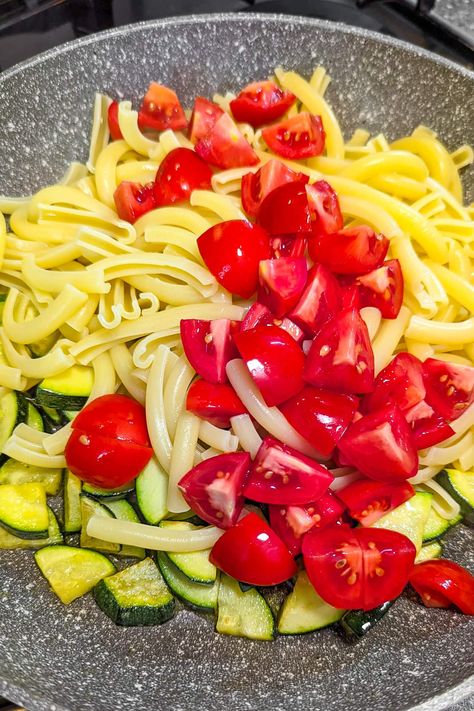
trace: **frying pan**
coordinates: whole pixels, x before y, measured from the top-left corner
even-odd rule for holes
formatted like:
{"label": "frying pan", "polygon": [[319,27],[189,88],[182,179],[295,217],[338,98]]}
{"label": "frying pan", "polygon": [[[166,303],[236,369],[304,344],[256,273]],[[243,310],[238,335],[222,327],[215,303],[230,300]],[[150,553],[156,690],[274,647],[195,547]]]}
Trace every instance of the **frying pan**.
{"label": "frying pan", "polygon": [[[466,699],[472,692],[474,621],[453,611],[424,609],[411,595],[399,600],[386,618],[361,643],[349,647],[332,630],[265,643],[214,635],[211,620],[182,609],[170,623],[154,628],[116,628],[88,596],[65,608],[53,595],[35,567],[30,553],[5,551],[0,553],[0,693],[34,711],[107,711],[172,709],[176,711],[247,709],[252,711],[319,710],[343,711],[444,709],[464,699],[463,709],[472,708]],[[138,100],[152,78],[172,86],[188,106],[195,95],[235,89],[269,74],[279,64],[308,74],[318,63],[326,66],[333,80],[327,93],[347,135],[359,125],[377,133],[382,129],[389,139],[409,132],[422,122],[440,133],[450,148],[474,140],[474,75],[450,62],[403,43],[347,26],[288,16],[207,15],[138,24],[114,30],[58,47],[0,75],[0,193],[25,194],[60,177],[70,160],[86,158],[93,94],[97,90]],[[473,568],[473,534],[461,526],[447,537],[445,555]]]}

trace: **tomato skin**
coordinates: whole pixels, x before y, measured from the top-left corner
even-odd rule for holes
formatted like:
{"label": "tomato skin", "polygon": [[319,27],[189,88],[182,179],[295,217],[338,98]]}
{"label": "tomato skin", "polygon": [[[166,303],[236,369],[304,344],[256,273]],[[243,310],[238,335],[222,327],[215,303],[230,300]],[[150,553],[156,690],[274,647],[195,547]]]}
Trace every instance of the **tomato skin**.
{"label": "tomato skin", "polygon": [[415,565],[411,573],[409,581],[421,598],[424,605],[428,607],[448,607],[453,604],[462,612],[467,615],[474,615],[474,576],[461,566],[449,560],[440,559],[428,561]]}
{"label": "tomato skin", "polygon": [[258,387],[267,405],[271,406],[280,404],[297,393],[304,385],[302,377],[305,359],[301,348],[287,332],[275,326],[258,326],[246,331],[242,331],[234,336],[234,342],[249,371],[252,378]]}
{"label": "tomato skin", "polygon": [[337,195],[331,186],[325,180],[321,180],[306,186],[306,190],[310,212],[313,222],[313,230],[320,231],[327,233],[331,233],[342,230],[344,223]]}
{"label": "tomato skin", "polygon": [[231,386],[224,383],[218,384],[208,382],[202,379],[197,379],[191,385],[187,394],[186,405],[186,409],[196,415],[220,428],[226,428],[230,427],[230,418],[247,412],[245,407]]}
{"label": "tomato skin", "polygon": [[186,356],[194,369],[202,378],[211,383],[225,383],[227,379],[225,367],[230,360],[237,356],[233,342],[233,332],[238,327],[236,323],[226,319],[218,319],[210,321],[198,319],[182,319],[180,323],[180,333],[183,346]]}
{"label": "tomato skin", "polygon": [[180,130],[187,127],[187,120],[176,93],[171,89],[152,81],[146,93],[139,111],[138,123],[141,129],[149,129],[157,131],[163,131],[167,129]]}
{"label": "tomato skin", "polygon": [[263,503],[285,505],[296,505],[305,504],[316,500],[326,492],[333,478],[326,468],[294,449],[270,437],[265,437],[256,455],[247,480],[244,491],[246,498]]}
{"label": "tomato skin", "polygon": [[272,258],[278,259],[285,256],[297,258],[305,255],[307,245],[307,241],[305,237],[300,235],[272,235],[270,239],[270,244],[272,252]]}
{"label": "tomato skin", "polygon": [[119,140],[123,138],[122,132],[121,132],[118,120],[118,111],[119,105],[117,101],[112,101],[108,109],[108,124],[109,130],[112,140]]}
{"label": "tomato skin", "polygon": [[320,116],[313,115],[308,112],[302,112],[282,122],[263,129],[262,134],[263,139],[271,151],[282,157],[292,159],[302,159],[316,156],[322,153],[325,143],[325,134]]}
{"label": "tomato skin", "polygon": [[256,301],[249,309],[241,323],[241,331],[245,331],[261,325],[269,326],[271,325],[276,326],[287,332],[298,343],[302,343],[304,336],[303,331],[293,322],[287,318],[279,319],[274,316],[267,307]]}
{"label": "tomato skin", "polygon": [[398,316],[402,305],[404,292],[404,283],[403,276],[399,261],[396,258],[385,262],[377,269],[365,275],[359,276],[356,280],[359,290],[359,295],[361,307],[371,306],[379,309],[383,318],[394,319]]}
{"label": "tomato skin", "polygon": [[206,190],[211,188],[212,171],[206,163],[192,150],[181,147],[173,150],[162,160],[157,172],[153,188],[156,207],[175,204],[188,200],[193,190],[199,189]]}
{"label": "tomato skin", "polygon": [[259,265],[259,281],[258,296],[259,302],[267,306],[277,318],[282,318],[298,301],[305,286],[307,275],[306,258],[282,257],[278,259],[262,260]]}
{"label": "tomato skin", "polygon": [[341,291],[337,281],[328,269],[320,264],[315,264],[308,273],[306,285],[297,304],[289,313],[288,317],[310,336],[315,335],[328,320],[341,310]]}
{"label": "tomato skin", "polygon": [[384,406],[389,402],[394,402],[404,412],[424,400],[426,393],[423,377],[423,364],[417,357],[405,352],[401,352],[396,355],[386,367],[382,369],[375,379],[373,392],[367,395],[362,401],[362,411],[366,413]]}
{"label": "tomato skin", "polygon": [[267,80],[252,83],[242,89],[236,98],[230,102],[230,107],[236,121],[249,124],[256,128],[264,124],[272,122],[281,117],[294,103],[296,98],[292,93],[282,90],[273,82]]}
{"label": "tomato skin", "polygon": [[423,363],[424,382],[426,389],[426,400],[436,412],[450,422],[458,418],[474,401],[474,367],[445,362],[433,358],[429,358]]}
{"label": "tomato skin", "polygon": [[242,205],[245,212],[251,217],[256,217],[260,206],[264,198],[271,192],[278,187],[285,184],[295,182],[306,184],[309,180],[308,176],[292,170],[276,159],[271,159],[262,166],[259,170],[254,173],[248,173],[242,177],[241,186]]}
{"label": "tomato skin", "polygon": [[114,192],[114,200],[118,216],[122,219],[133,224],[138,218],[155,208],[155,202],[153,190],[153,184],[148,184],[144,186],[139,183],[127,181],[122,181]]}
{"label": "tomato skin", "polygon": [[217,224],[205,232],[198,238],[197,242],[200,253],[207,267],[222,286],[230,292],[243,298],[250,298],[257,288],[259,262],[270,257],[269,237],[266,231],[260,227],[243,220],[232,220]]}
{"label": "tomato skin", "polygon": [[191,141],[195,143],[208,134],[213,127],[219,117],[224,113],[223,109],[213,102],[203,97],[198,96],[195,99],[193,110],[188,129],[188,135]]}
{"label": "tomato skin", "polygon": [[337,274],[344,274],[361,275],[366,274],[381,266],[385,258],[390,241],[383,235],[375,233],[370,227],[363,225],[355,227],[345,228],[337,232],[329,234],[315,231],[309,241],[309,253],[312,259],[325,265],[333,272]]}
{"label": "tomato skin", "polygon": [[132,398],[119,394],[109,394],[97,398],[85,406],[74,419],[72,427],[80,430],[89,434],[95,433],[108,438],[127,441],[146,447],[151,447],[148,434],[145,409],[142,405]]}
{"label": "tomato skin", "polygon": [[388,483],[405,480],[415,475],[418,469],[418,455],[411,431],[399,407],[392,403],[369,414],[353,423],[339,442],[339,449],[343,456],[347,460],[369,478]]}
{"label": "tomato skin", "polygon": [[305,535],[302,548],[306,571],[315,590],[328,604],[341,609],[357,609],[370,610],[387,601],[398,597],[407,583],[412,570],[416,554],[415,546],[407,537],[397,532],[383,529],[359,528],[351,528],[344,526],[332,526],[319,531],[313,529]]}
{"label": "tomato skin", "polygon": [[306,386],[296,395],[288,400],[280,406],[280,410],[291,425],[324,456],[330,456],[339,441],[352,421],[358,404],[357,399],[352,396]]}
{"label": "tomato skin", "polygon": [[272,235],[285,235],[305,233],[311,233],[311,220],[304,182],[292,182],[281,185],[270,192],[262,201],[257,216],[257,222]]}
{"label": "tomato skin", "polygon": [[297,567],[291,555],[283,542],[261,518],[254,513],[250,513],[228,529],[214,545],[208,559],[221,570],[238,580],[249,585],[268,586],[279,584],[291,578],[297,572]]}
{"label": "tomato skin", "polygon": [[442,442],[455,434],[454,430],[442,416],[433,411],[432,415],[428,417],[413,420],[410,424],[415,445],[418,450],[424,449],[433,446]]}
{"label": "tomato skin", "polygon": [[236,167],[256,165],[259,161],[258,156],[227,113],[223,112],[206,135],[199,139],[195,146],[196,153],[209,163],[223,169]]}
{"label": "tomato skin", "polygon": [[313,341],[306,360],[304,377],[307,382],[315,386],[352,394],[360,394],[369,392],[373,389],[374,381],[374,359],[370,340],[366,325],[356,309],[349,309],[340,313],[331,320],[324,324]]}
{"label": "tomato skin", "polygon": [[409,482],[393,483],[380,482],[365,478],[357,480],[338,490],[337,494],[347,507],[350,517],[357,521],[363,526],[370,526],[388,512],[399,506],[416,494],[413,487]]}

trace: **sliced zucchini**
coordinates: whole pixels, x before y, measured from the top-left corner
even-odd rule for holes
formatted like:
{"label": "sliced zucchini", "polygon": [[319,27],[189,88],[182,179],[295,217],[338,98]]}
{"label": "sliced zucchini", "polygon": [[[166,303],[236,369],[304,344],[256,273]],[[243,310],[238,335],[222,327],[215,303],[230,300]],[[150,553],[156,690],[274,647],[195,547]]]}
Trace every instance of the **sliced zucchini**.
{"label": "sliced zucchini", "polygon": [[44,430],[49,433],[53,433],[64,426],[67,422],[60,411],[53,408],[42,406],[38,406],[41,413],[44,426]]}
{"label": "sliced zucchini", "polygon": [[112,619],[115,624],[123,626],[148,626],[161,624],[173,617],[175,610],[175,600],[168,588],[158,568],[151,558],[146,559],[131,566],[100,582],[94,589],[93,595],[99,607]]}
{"label": "sliced zucchini", "polygon": [[166,553],[160,552],[157,555],[158,564],[162,574],[167,584],[174,593],[174,594],[192,607],[197,609],[210,610],[215,609],[217,605],[217,598],[219,583],[216,579],[215,585],[209,585],[195,582],[191,580],[174,565]]}
{"label": "sliced zucchini", "polygon": [[7,549],[11,550],[22,549],[36,549],[51,545],[59,544],[63,542],[63,537],[56,517],[53,511],[48,506],[48,537],[43,539],[26,539],[15,536],[7,531],[0,527],[0,549]]}
{"label": "sliced zucchini", "polygon": [[221,576],[218,594],[216,631],[228,635],[245,637],[250,639],[267,640],[272,640],[274,635],[274,621],[271,609],[263,597],[255,588],[243,593],[235,579],[223,574]]}
{"label": "sliced zucchini", "polygon": [[47,495],[57,495],[61,486],[63,470],[55,468],[49,468],[39,467],[22,463],[10,458],[0,467],[0,485],[5,484],[9,484],[16,485],[28,483],[38,483],[43,486]]}
{"label": "sliced zucchini", "polygon": [[449,520],[442,517],[432,508],[431,508],[423,533],[423,544],[434,540],[440,537],[453,526],[463,519],[461,515],[453,519]]}
{"label": "sliced zucchini", "polygon": [[82,525],[80,537],[80,543],[81,547],[100,551],[102,552],[119,554],[122,545],[105,541],[92,537],[87,534],[87,524],[91,517],[95,515],[107,518],[115,518],[114,514],[101,503],[85,495],[80,494],[81,512],[81,517]]}
{"label": "sliced zucchini", "polygon": [[474,527],[474,471],[465,472],[454,469],[445,469],[437,475],[436,479],[441,486],[459,503],[464,522],[468,525]]}
{"label": "sliced zucchini", "polygon": [[[216,581],[217,569],[209,560],[210,549],[188,553],[167,553],[170,559],[189,579],[199,583],[212,584]],[[177,530],[197,530],[203,527],[196,526],[186,521],[161,521],[159,526],[163,528],[173,528]]]}
{"label": "sliced zucchini", "polygon": [[26,421],[29,426],[39,431],[44,432],[44,424],[43,419],[38,409],[30,402],[28,402],[27,411],[27,419]]}
{"label": "sliced zucchini", "polygon": [[61,410],[80,410],[84,405],[91,392],[93,385],[93,370],[90,366],[74,365],[62,373],[45,379],[38,386],[36,392],[36,398],[38,403],[44,406]]}
{"label": "sliced zucchini", "polygon": [[[112,500],[104,501],[104,505],[110,510],[117,519],[126,520],[138,523],[140,522],[139,516],[133,507],[128,501],[121,499]],[[120,556],[144,559],[146,555],[145,549],[136,546],[122,545]]]}
{"label": "sliced zucchini", "polygon": [[168,515],[167,506],[168,476],[162,468],[155,457],[152,458],[136,479],[135,486],[137,501],[140,511],[145,521],[150,524],[155,525]]}
{"label": "sliced zucchini", "polygon": [[81,496],[82,484],[81,480],[70,471],[66,470],[64,486],[63,505],[64,533],[69,534],[78,533],[81,529],[82,524],[81,503]]}
{"label": "sliced zucchini", "polygon": [[73,420],[76,416],[78,414],[79,410],[65,410],[61,413],[68,422],[69,422]]}
{"label": "sliced zucchini", "polygon": [[86,482],[83,485],[83,492],[89,496],[100,499],[125,498],[127,494],[134,490],[133,481],[121,487],[113,489],[108,489],[96,487]]}
{"label": "sliced zucchini", "polygon": [[359,610],[349,610],[344,613],[339,623],[341,631],[346,639],[353,641],[357,641],[366,635],[385,615],[393,604],[395,600],[388,601],[377,607],[369,611]]}
{"label": "sliced zucchini", "polygon": [[391,511],[376,521],[372,526],[378,528],[384,528],[401,533],[408,537],[415,545],[417,552],[421,550],[425,526],[429,516],[431,508],[432,495],[426,492],[417,492],[413,497],[400,506]]}
{"label": "sliced zucchini", "polygon": [[0,523],[7,531],[21,538],[48,538],[48,510],[45,489],[40,483],[26,483],[17,485],[7,484],[0,485]]}
{"label": "sliced zucchini", "polygon": [[441,543],[436,540],[426,545],[423,545],[415,560],[415,563],[420,563],[428,560],[432,560],[438,558],[442,556],[443,549]]}
{"label": "sliced zucchini", "polygon": [[67,604],[89,592],[99,581],[115,573],[116,569],[112,562],[102,554],[95,551],[62,545],[44,547],[35,553],[35,561],[52,589],[63,603]]}
{"label": "sliced zucchini", "polygon": [[311,632],[328,626],[336,622],[341,618],[345,611],[333,607],[326,603],[316,592],[309,580],[306,571],[302,570],[298,574],[294,589],[286,598],[279,612],[278,619],[278,633],[289,635]]}
{"label": "sliced zucchini", "polygon": [[27,421],[28,403],[24,396],[14,390],[7,393],[0,398],[0,466],[8,457],[2,453],[3,447],[17,425]]}

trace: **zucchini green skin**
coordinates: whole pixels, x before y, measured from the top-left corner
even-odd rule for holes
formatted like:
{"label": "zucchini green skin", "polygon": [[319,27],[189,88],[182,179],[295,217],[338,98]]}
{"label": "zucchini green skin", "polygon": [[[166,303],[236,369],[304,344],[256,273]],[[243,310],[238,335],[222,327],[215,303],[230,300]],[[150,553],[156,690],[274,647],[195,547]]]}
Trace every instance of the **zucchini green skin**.
{"label": "zucchini green skin", "polygon": [[44,424],[42,416],[38,409],[30,402],[28,402],[27,417],[27,424],[31,427],[39,431],[44,432]]}
{"label": "zucchini green skin", "polygon": [[421,550],[417,556],[415,560],[415,564],[442,557],[443,549],[441,544],[437,539],[425,545],[423,545]]}
{"label": "zucchini green skin", "polygon": [[0,468],[0,484],[10,484],[15,485],[27,483],[40,483],[44,488],[47,495],[57,495],[60,489],[62,481],[62,469],[51,469],[29,465],[23,463],[10,458]]}
{"label": "zucchini green skin", "polygon": [[423,533],[423,545],[439,538],[444,535],[451,526],[450,521],[439,516],[432,507],[424,528]]}
{"label": "zucchini green skin", "polygon": [[107,518],[116,518],[114,514],[104,505],[98,501],[87,496],[81,493],[80,498],[82,524],[80,536],[80,546],[86,548],[98,551],[102,553],[119,554],[122,548],[121,544],[112,543],[92,537],[87,534],[87,523],[92,516],[96,515]]}
{"label": "zucchini green skin", "polygon": [[[179,570],[191,580],[198,583],[212,585],[215,583],[217,575],[217,569],[209,560],[210,549],[188,553],[175,553],[169,552],[168,557]],[[165,520],[160,522],[159,526],[165,528],[170,528],[178,530],[192,530],[198,528],[188,521],[171,521]]]}
{"label": "zucchini green skin", "polygon": [[83,408],[87,401],[87,397],[79,396],[65,395],[38,387],[36,393],[36,400],[40,405],[59,410],[79,410]]}
{"label": "zucchini green skin", "polygon": [[[103,505],[118,519],[131,521],[137,523],[141,522],[138,515],[131,503],[124,499],[116,499],[103,500]],[[144,548],[128,545],[122,545],[119,555],[125,557],[144,559],[146,555]]]}
{"label": "zucchini green skin", "polygon": [[92,369],[86,366],[74,365],[67,370],[55,376],[46,378],[37,386],[36,393],[36,400],[40,405],[60,410],[80,410],[85,404],[90,394],[93,383]]}
{"label": "zucchini green skin", "polygon": [[53,511],[48,506],[48,516],[49,520],[48,531],[48,537],[43,539],[27,539],[12,535],[0,526],[0,550],[35,550],[44,547],[63,543],[63,536],[60,530],[57,519]]}
{"label": "zucchini green skin", "polygon": [[115,489],[107,489],[95,487],[85,481],[82,488],[83,493],[93,498],[102,499],[124,499],[133,489],[133,482]]}
{"label": "zucchini green skin", "polygon": [[168,515],[167,506],[168,476],[162,468],[156,458],[152,457],[150,461],[138,476],[135,482],[135,487],[138,506],[143,517],[146,523],[153,525],[157,524]]}
{"label": "zucchini green skin", "polygon": [[330,626],[340,620],[345,611],[341,609],[336,609],[324,601],[316,592],[309,580],[306,571],[302,570],[298,574],[294,588],[285,599],[278,613],[278,630],[280,634],[290,635],[307,633]]}
{"label": "zucchini green skin", "polygon": [[[454,482],[454,476],[452,472],[456,473],[456,470],[450,470],[444,469],[437,475],[435,480],[449,493],[460,506],[461,511],[464,523],[473,529],[474,525],[474,491],[472,499],[470,495],[463,495]],[[474,474],[467,472],[464,474],[474,478]]]}
{"label": "zucchini green skin", "polygon": [[222,573],[219,587],[217,607],[216,631],[220,633],[252,639],[266,641],[272,640],[274,636],[274,620],[272,612],[267,602],[255,588],[244,593],[240,588],[237,581]]}
{"label": "zucchini green skin", "polygon": [[348,640],[355,641],[362,639],[385,615],[394,603],[394,600],[388,601],[373,609],[368,611],[358,610],[350,610],[344,613],[339,622],[339,625],[344,637]]}
{"label": "zucchini green skin", "polygon": [[177,567],[164,552],[157,553],[157,561],[161,572],[167,584],[174,594],[184,602],[187,606],[200,611],[208,611],[216,609],[219,582],[217,580],[213,586],[192,581],[183,573]]}
{"label": "zucchini green skin", "polygon": [[[0,412],[2,416],[0,422],[0,451],[12,433],[16,426],[27,421],[28,411],[28,402],[22,394],[15,391],[13,391],[4,395],[0,400]],[[0,466],[8,459],[7,455],[0,453]]]}
{"label": "zucchini green skin", "polygon": [[48,539],[48,528],[49,522],[45,491],[43,486],[34,481],[34,483],[12,484],[1,484],[0,489],[0,524],[6,531],[19,538],[32,539]]}

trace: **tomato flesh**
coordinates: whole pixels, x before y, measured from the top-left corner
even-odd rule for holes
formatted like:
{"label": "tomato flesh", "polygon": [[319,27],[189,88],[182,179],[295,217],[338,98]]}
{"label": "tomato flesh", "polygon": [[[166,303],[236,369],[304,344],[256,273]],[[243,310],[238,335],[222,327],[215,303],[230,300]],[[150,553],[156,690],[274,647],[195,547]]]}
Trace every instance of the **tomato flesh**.
{"label": "tomato flesh", "polygon": [[144,186],[139,183],[127,181],[122,181],[114,192],[114,200],[118,216],[122,219],[133,224],[138,218],[155,208],[155,202],[153,188],[153,184],[151,183]]}
{"label": "tomato flesh", "polygon": [[424,382],[426,389],[426,400],[440,416],[449,422],[458,418],[474,401],[474,367],[451,363],[432,358],[428,358],[423,364]]}
{"label": "tomato flesh", "polygon": [[356,281],[359,288],[360,307],[370,306],[379,309],[383,318],[394,319],[398,316],[403,302],[404,286],[402,271],[398,260],[395,259],[384,262],[382,266],[367,274],[358,277]]}
{"label": "tomato flesh", "polygon": [[223,109],[213,102],[203,97],[198,96],[195,100],[192,115],[189,123],[188,134],[191,141],[195,143],[208,134],[213,127],[219,117],[224,113]]}
{"label": "tomato flesh", "polygon": [[284,543],[270,527],[267,523],[254,513],[250,513],[232,527],[228,529],[214,545],[209,556],[210,561],[218,568],[234,578],[249,585],[266,586],[276,585],[289,579],[296,573],[297,567],[292,557]]}
{"label": "tomato flesh", "polygon": [[89,434],[94,433],[113,439],[122,440],[146,447],[150,446],[146,420],[146,415],[144,407],[134,399],[120,394],[109,394],[97,398],[88,404],[78,413],[73,422],[73,427]]}
{"label": "tomato flesh", "polygon": [[218,319],[210,321],[195,319],[183,319],[180,323],[180,333],[184,351],[191,365],[200,376],[211,383],[223,383],[227,382],[226,366],[229,361],[237,355],[233,344],[233,331],[238,328],[238,324],[227,319]]}
{"label": "tomato flesh", "polygon": [[192,191],[198,189],[207,190],[211,188],[212,172],[207,164],[193,151],[187,148],[176,148],[166,155],[158,169],[153,187],[156,208],[189,200]]}
{"label": "tomato flesh", "polygon": [[206,231],[198,238],[197,242],[200,253],[207,267],[222,286],[230,292],[243,298],[250,298],[257,288],[259,265],[260,261],[270,258],[269,236],[266,231],[260,227],[243,220],[233,220],[217,224]]}
{"label": "tomato flesh", "polygon": [[309,335],[315,335],[328,320],[341,310],[341,292],[336,279],[327,268],[320,264],[315,264],[310,270],[307,277],[306,285],[297,304],[287,316]]}
{"label": "tomato flesh", "polygon": [[271,325],[276,326],[287,332],[297,343],[301,343],[304,338],[304,333],[295,323],[286,317],[281,319],[275,317],[265,305],[256,302],[250,307],[241,324],[241,331],[245,331],[260,325],[270,326]]}
{"label": "tomato flesh", "polygon": [[209,163],[220,168],[225,169],[236,167],[256,165],[259,161],[258,157],[251,146],[232,120],[230,116],[224,112],[205,135],[199,139],[195,146],[196,153]]}
{"label": "tomato flesh", "polygon": [[281,318],[296,305],[305,286],[307,275],[306,258],[282,257],[278,259],[262,260],[259,265],[259,283],[258,296],[259,302],[267,306],[277,318]]}
{"label": "tomato flesh", "polygon": [[268,80],[252,83],[247,86],[239,93],[237,97],[230,102],[230,107],[236,121],[244,123],[248,123],[255,128],[267,123],[273,122],[282,116],[294,103],[296,98],[292,93],[283,90],[273,82]]}
{"label": "tomato flesh", "polygon": [[243,209],[250,217],[256,217],[260,206],[264,198],[275,189],[285,184],[296,182],[304,184],[308,182],[309,178],[303,174],[292,170],[276,159],[271,159],[262,166],[259,170],[254,173],[248,173],[242,177],[241,184],[241,196]]}
{"label": "tomato flesh", "polygon": [[234,336],[235,343],[248,369],[250,374],[260,391],[267,405],[271,406],[280,404],[297,393],[304,385],[302,377],[305,359],[302,350],[290,334],[278,327],[268,325],[242,331]]}
{"label": "tomato flesh", "polygon": [[270,239],[270,244],[272,252],[272,258],[278,259],[283,256],[294,257],[303,257],[305,254],[307,245],[307,241],[305,237],[300,235],[280,235],[278,236],[272,235]]}
{"label": "tomato flesh", "polygon": [[331,233],[342,229],[344,222],[336,192],[333,189],[326,181],[321,180],[306,186],[306,190],[310,212],[313,223],[313,229],[318,232]]}
{"label": "tomato flesh", "polygon": [[119,105],[117,101],[112,101],[108,109],[108,124],[109,130],[112,140],[119,140],[123,138],[122,132],[121,132],[118,119],[118,111]]}
{"label": "tomato flesh", "polygon": [[311,218],[304,183],[297,181],[283,184],[271,191],[261,202],[256,221],[272,235],[292,235],[311,232]]}
{"label": "tomato flesh", "polygon": [[199,463],[182,477],[178,485],[186,501],[196,514],[209,523],[222,528],[229,528],[236,523],[240,515],[244,504],[243,489],[250,465],[250,455],[246,452],[237,452],[214,456]]}
{"label": "tomato flesh", "polygon": [[349,516],[364,526],[370,526],[388,512],[399,506],[412,497],[415,493],[413,486],[408,482],[392,483],[380,482],[365,478],[357,480],[338,490],[337,494],[347,507]]}
{"label": "tomato flesh", "polygon": [[334,273],[360,275],[366,274],[381,266],[385,258],[389,245],[389,241],[384,235],[375,233],[370,227],[362,225],[355,227],[345,228],[337,232],[329,233],[314,231],[309,241],[309,252],[312,259],[325,265]]}
{"label": "tomato flesh", "polygon": [[230,427],[230,418],[247,412],[245,407],[231,386],[225,383],[211,383],[201,379],[197,379],[191,385],[187,394],[186,405],[186,409],[201,418],[213,424],[218,427],[225,428]]}
{"label": "tomato flesh", "polygon": [[411,408],[424,400],[426,393],[423,377],[423,365],[419,359],[409,353],[401,352],[395,356],[389,364],[381,370],[375,379],[373,392],[365,397],[362,404],[363,412],[367,412],[380,408],[390,402],[395,402],[403,412],[407,411]]}
{"label": "tomato flesh", "polygon": [[[455,434],[454,430],[442,416],[432,410],[432,414],[424,417],[423,416],[413,419],[410,424],[415,445],[418,451],[438,444],[442,442]],[[405,413],[406,418],[408,413]]]}
{"label": "tomato flesh", "polygon": [[326,492],[333,478],[326,468],[292,448],[270,437],[265,437],[255,457],[244,491],[245,496],[250,499],[264,503],[285,505],[296,504],[305,504],[316,500]]}
{"label": "tomato flesh", "polygon": [[409,581],[421,598],[426,607],[448,607],[454,604],[463,614],[474,615],[474,576],[461,566],[449,560],[440,559],[428,561],[415,565],[411,573]]}
{"label": "tomato flesh", "polygon": [[183,109],[175,92],[171,89],[165,86],[152,82],[150,85],[144,98],[139,113],[138,121],[141,129],[149,129],[157,131],[162,131],[169,129],[178,131],[187,127],[187,121]]}
{"label": "tomato flesh", "polygon": [[271,151],[282,157],[292,159],[303,159],[320,155],[324,149],[325,141],[325,134],[320,116],[313,115],[307,112],[302,112],[282,122],[263,129],[262,134],[263,139]]}

